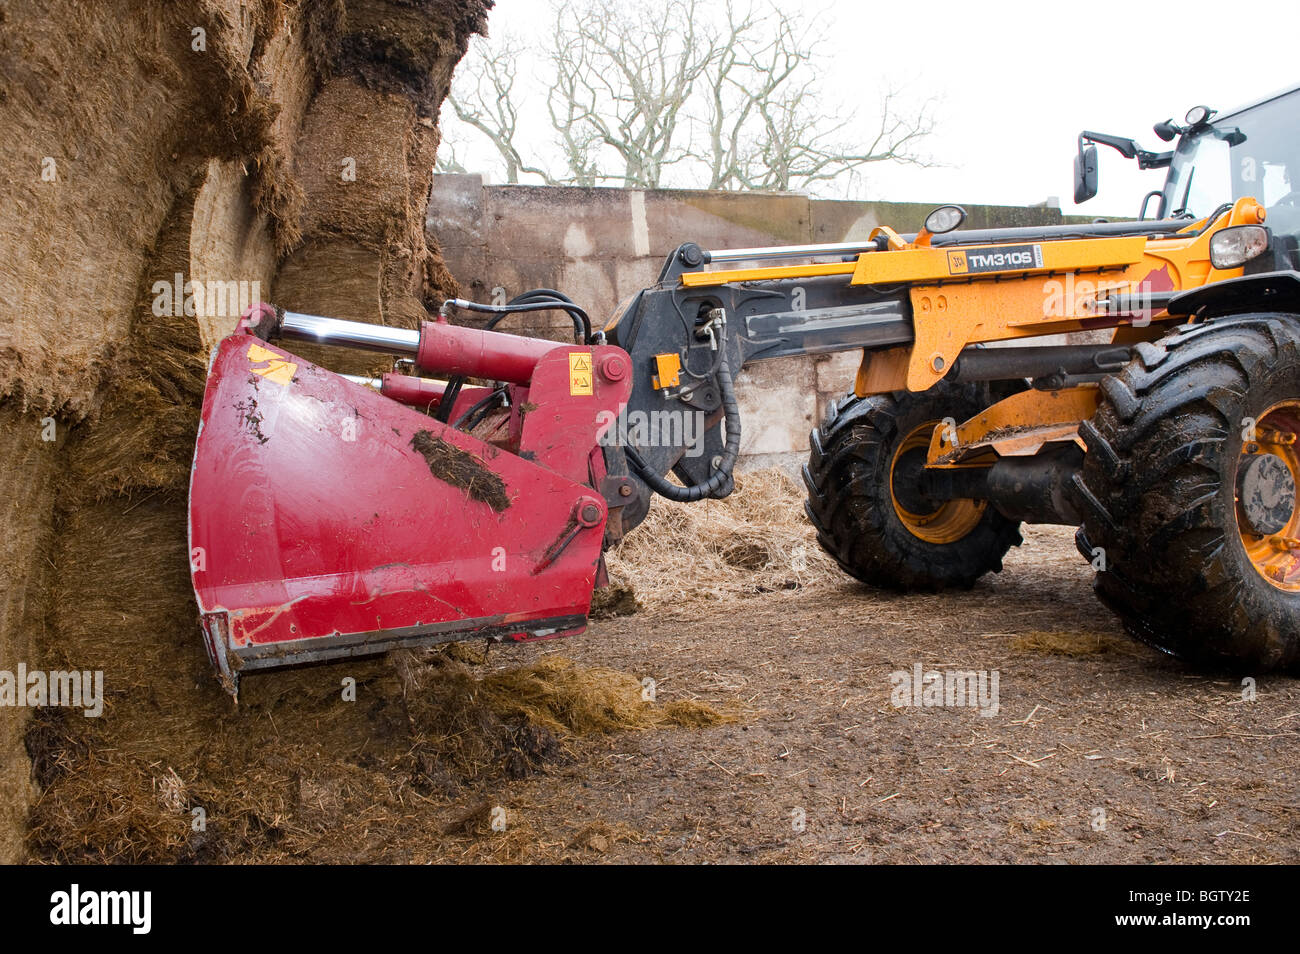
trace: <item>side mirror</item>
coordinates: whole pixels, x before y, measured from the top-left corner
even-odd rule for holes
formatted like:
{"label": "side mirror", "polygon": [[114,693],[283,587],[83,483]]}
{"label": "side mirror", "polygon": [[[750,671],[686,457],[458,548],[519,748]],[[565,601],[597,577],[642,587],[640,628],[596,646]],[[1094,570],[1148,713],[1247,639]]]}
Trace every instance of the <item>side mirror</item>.
{"label": "side mirror", "polygon": [[1074,160],[1074,203],[1079,204],[1095,197],[1098,191],[1098,170],[1097,147],[1092,144],[1084,145],[1081,140],[1079,150]]}

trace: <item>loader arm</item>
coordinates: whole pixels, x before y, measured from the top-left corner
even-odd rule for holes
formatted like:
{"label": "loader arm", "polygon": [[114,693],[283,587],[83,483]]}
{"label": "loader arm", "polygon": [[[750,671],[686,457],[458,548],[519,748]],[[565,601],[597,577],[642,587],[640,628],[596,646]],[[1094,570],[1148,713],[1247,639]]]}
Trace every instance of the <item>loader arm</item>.
{"label": "loader arm", "polygon": [[[690,242],[678,247],[665,261],[657,284],[634,295],[604,329],[610,340],[629,353],[636,373],[623,427],[637,499],[621,513],[621,531],[629,530],[647,513],[651,489],[673,493],[654,479],[671,472],[686,486],[703,486],[724,462],[726,435],[743,423],[724,412],[727,378],[751,362],[802,355],[861,350],[863,359],[853,390],[858,394],[927,390],[940,382],[1034,382],[1043,389],[1091,385],[1129,360],[1133,342],[1155,338],[1171,317],[1165,307],[1178,292],[1241,274],[1211,267],[1208,242],[1218,230],[1263,222],[1263,209],[1246,197],[1205,220],[1176,219],[909,235],[879,227],[866,242],[707,251]],[[1062,442],[1079,419],[1062,423],[1058,404],[1025,409],[1023,399],[1005,415],[993,415],[985,431],[1042,415],[1045,441]],[[997,347],[1050,335],[1113,329],[1113,340],[1093,345]],[[711,496],[725,496],[731,485],[726,480]],[[1087,399],[1073,399],[1069,407],[1088,407]],[[962,431],[982,441],[978,427]]]}

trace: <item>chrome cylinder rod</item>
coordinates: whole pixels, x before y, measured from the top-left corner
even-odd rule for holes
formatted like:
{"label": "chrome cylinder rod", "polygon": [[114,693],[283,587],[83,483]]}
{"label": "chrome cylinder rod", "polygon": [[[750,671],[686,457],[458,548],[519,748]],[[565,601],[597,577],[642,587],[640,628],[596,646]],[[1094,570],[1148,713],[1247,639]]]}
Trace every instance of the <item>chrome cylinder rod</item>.
{"label": "chrome cylinder rod", "polygon": [[287,339],[389,354],[414,355],[419,351],[420,331],[412,329],[392,328],[380,325],[286,312],[281,327],[281,336]]}
{"label": "chrome cylinder rod", "polygon": [[715,264],[754,260],[858,254],[877,250],[878,246],[873,242],[849,242],[841,243],[762,247],[720,250],[707,252],[707,262]]}

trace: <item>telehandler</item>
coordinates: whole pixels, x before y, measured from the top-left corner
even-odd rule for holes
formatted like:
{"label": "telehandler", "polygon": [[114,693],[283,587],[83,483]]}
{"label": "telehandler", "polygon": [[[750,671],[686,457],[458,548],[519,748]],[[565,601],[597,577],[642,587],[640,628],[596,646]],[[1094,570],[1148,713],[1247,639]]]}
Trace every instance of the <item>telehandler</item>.
{"label": "telehandler", "polygon": [[[233,692],[241,672],[468,638],[527,640],[572,634],[584,629],[593,587],[605,583],[602,553],[644,519],[654,494],[683,502],[729,494],[742,433],[733,376],[748,363],[786,356],[860,350],[857,380],[811,435],[806,510],[822,545],[847,573],[872,586],[904,591],[965,587],[1001,565],[1023,521],[1076,526],[1079,551],[1096,568],[1095,592],[1137,638],[1198,663],[1256,671],[1300,665],[1300,257],[1300,194],[1290,186],[1300,165],[1300,88],[1221,115],[1203,106],[1154,128],[1171,150],[1155,154],[1122,137],[1083,132],[1075,162],[1075,201],[1096,195],[1099,143],[1167,174],[1135,220],[965,231],[960,207],[938,207],[915,235],[877,227],[865,242],[709,251],[687,242],[668,255],[657,282],[626,301],[601,331],[562,293],[542,288],[496,307],[453,298],[415,331],[252,307],[212,354],[190,491],[191,565],[205,643],[220,677]],[[292,341],[380,352],[398,360],[379,380],[336,374],[285,349]],[[576,329],[573,345],[495,331],[507,315],[544,310],[567,311]],[[450,322],[461,311],[489,315],[481,328]]]}

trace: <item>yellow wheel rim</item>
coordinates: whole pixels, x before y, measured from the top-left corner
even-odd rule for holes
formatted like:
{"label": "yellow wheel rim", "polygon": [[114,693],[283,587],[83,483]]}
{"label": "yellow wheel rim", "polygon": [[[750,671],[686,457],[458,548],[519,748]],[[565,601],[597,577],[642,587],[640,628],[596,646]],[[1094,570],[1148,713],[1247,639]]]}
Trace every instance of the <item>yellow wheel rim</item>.
{"label": "yellow wheel rim", "polygon": [[963,539],[979,524],[987,506],[987,501],[971,499],[956,499],[943,502],[931,513],[914,513],[903,506],[894,491],[894,473],[900,459],[908,453],[920,449],[922,453],[927,452],[934,429],[942,422],[930,421],[917,427],[907,435],[897,448],[890,466],[889,491],[895,512],[901,522],[914,537],[933,544],[951,544]]}
{"label": "yellow wheel rim", "polygon": [[[1289,591],[1300,591],[1300,509],[1292,500],[1290,516],[1282,527],[1273,532],[1259,532],[1250,524],[1238,488],[1235,493],[1238,529],[1245,552],[1255,569],[1273,586]],[[1254,440],[1244,441],[1238,465],[1238,474],[1258,455],[1272,455],[1280,460],[1289,472],[1294,485],[1300,487],[1300,450],[1297,446],[1297,437],[1300,433],[1300,401],[1288,401],[1274,405],[1258,419],[1254,429]]]}

